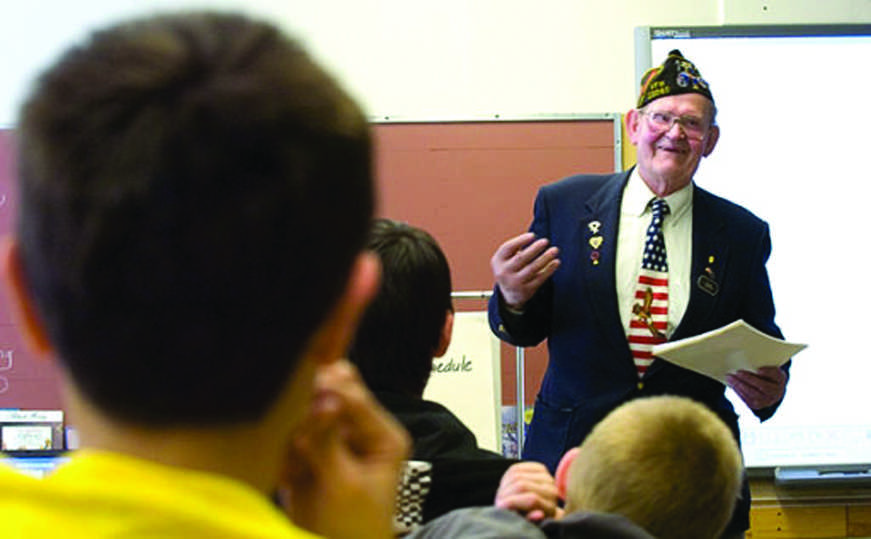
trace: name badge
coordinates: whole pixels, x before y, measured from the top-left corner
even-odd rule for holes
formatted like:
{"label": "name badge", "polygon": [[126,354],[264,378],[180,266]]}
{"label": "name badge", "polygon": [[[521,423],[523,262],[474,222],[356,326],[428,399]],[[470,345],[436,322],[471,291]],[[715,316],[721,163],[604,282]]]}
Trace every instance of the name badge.
{"label": "name badge", "polygon": [[697,282],[697,286],[703,291],[712,296],[717,295],[719,288],[718,283],[708,276],[703,274],[698,278]]}

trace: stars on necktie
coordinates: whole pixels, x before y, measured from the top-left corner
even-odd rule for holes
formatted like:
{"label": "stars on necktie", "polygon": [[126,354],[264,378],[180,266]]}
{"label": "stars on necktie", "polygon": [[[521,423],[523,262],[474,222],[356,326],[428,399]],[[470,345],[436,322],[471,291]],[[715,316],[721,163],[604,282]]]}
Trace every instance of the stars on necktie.
{"label": "stars on necktie", "polygon": [[664,239],[662,231],[662,225],[663,217],[669,213],[668,205],[664,199],[656,199],[651,202],[651,207],[653,215],[647,231],[642,262],[642,268],[667,273],[668,269]]}

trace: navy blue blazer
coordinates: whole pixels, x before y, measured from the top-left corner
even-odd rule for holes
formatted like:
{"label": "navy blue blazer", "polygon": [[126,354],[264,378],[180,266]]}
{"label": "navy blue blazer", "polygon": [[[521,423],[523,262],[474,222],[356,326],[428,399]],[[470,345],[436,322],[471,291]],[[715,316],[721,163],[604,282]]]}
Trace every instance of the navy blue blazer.
{"label": "navy blue blazer", "polygon": [[[549,359],[524,447],[523,458],[544,462],[552,472],[564,452],[580,443],[596,423],[622,402],[642,396],[662,394],[684,395],[704,403],[723,419],[739,440],[737,416],[730,402],[724,397],[724,384],[656,358],[639,381],[620,318],[615,280],[616,245],[622,192],[631,171],[609,175],[576,175],[543,187],[537,195],[531,231],[560,248],[561,267],[537,292],[520,315],[508,312],[497,286],[489,305],[490,327],[499,338],[517,346],[532,346],[548,338]],[[765,265],[771,250],[768,225],[745,209],[695,186],[693,200],[691,291],[685,315],[671,337],[672,341],[712,330],[739,319],[772,336],[783,337],[774,320],[775,310]],[[589,241],[594,234],[588,224],[598,220],[602,242],[596,250]],[[753,412],[763,420],[773,415],[777,405]],[[709,281],[697,281],[703,275],[713,276],[714,288]]]}

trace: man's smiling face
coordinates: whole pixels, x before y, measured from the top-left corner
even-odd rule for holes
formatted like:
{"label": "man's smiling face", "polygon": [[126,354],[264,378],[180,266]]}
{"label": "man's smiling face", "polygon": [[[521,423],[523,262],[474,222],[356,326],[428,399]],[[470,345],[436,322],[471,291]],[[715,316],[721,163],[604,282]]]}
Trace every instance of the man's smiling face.
{"label": "man's smiling face", "polygon": [[[713,116],[713,103],[703,96],[695,93],[687,93],[659,98],[646,105],[642,110],[634,109],[629,111],[626,116],[626,123],[628,135],[632,144],[636,146],[639,171],[641,176],[655,194],[662,197],[666,196],[684,187],[690,183],[702,157],[711,154],[719,135],[718,127],[711,124]],[[652,113],[660,113],[681,118],[690,118],[701,119],[707,127],[700,136],[689,136],[680,122],[673,122],[667,127],[657,127],[649,118]]]}

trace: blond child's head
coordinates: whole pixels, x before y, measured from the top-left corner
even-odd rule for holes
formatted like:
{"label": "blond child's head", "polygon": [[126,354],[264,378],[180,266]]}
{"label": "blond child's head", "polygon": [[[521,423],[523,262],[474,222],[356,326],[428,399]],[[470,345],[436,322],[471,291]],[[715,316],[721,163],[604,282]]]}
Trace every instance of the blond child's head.
{"label": "blond child's head", "polygon": [[704,406],[687,398],[670,396],[659,396],[633,400],[617,408],[595,427],[580,446],[569,451],[560,463],[557,473],[558,486],[566,504],[566,512],[585,511],[616,513],[624,515],[660,539],[698,538],[717,538],[728,523],[742,484],[743,463],[739,448],[730,430],[716,415]]}

